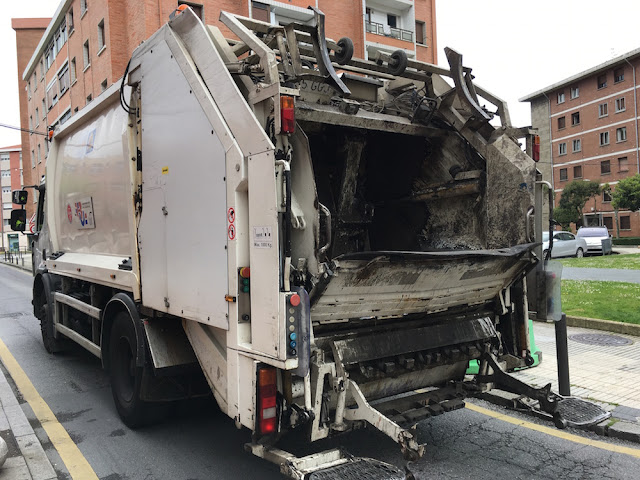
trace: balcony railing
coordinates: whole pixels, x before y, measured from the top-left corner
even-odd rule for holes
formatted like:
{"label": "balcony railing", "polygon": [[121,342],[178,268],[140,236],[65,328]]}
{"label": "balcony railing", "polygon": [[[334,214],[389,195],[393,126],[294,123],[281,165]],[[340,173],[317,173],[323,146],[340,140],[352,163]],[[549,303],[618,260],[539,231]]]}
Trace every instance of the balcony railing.
{"label": "balcony railing", "polygon": [[366,21],[365,23],[367,32],[370,33],[390,37],[409,42],[413,42],[413,33],[414,32],[394,27],[387,26],[390,32],[384,32],[385,25],[378,23]]}

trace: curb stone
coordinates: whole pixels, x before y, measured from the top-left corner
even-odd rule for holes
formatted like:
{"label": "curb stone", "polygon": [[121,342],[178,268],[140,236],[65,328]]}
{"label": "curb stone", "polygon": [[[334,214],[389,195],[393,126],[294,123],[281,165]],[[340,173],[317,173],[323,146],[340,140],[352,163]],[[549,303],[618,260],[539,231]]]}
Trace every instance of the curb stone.
{"label": "curb stone", "polygon": [[[640,337],[640,324],[635,324],[625,323],[606,320],[572,316],[566,316],[567,326],[585,328],[589,329],[605,331],[613,333],[623,334]],[[554,323],[551,321],[533,319],[543,323]]]}
{"label": "curb stone", "polygon": [[636,443],[640,443],[640,424],[623,421],[620,421],[608,427],[607,432],[607,436],[616,438]]}

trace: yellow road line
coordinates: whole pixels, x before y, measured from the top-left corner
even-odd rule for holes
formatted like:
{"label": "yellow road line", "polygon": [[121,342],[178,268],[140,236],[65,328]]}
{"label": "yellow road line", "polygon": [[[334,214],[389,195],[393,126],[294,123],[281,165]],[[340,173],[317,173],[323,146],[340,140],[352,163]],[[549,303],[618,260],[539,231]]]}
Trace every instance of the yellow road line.
{"label": "yellow road line", "polygon": [[466,402],[466,408],[473,411],[504,421],[511,424],[515,425],[580,444],[614,452],[629,455],[640,459],[640,449],[637,449],[624,446],[619,446],[596,440],[589,439],[560,430],[526,421],[500,413]]}
{"label": "yellow road line", "polygon": [[63,426],[59,423],[53,412],[39,394],[22,368],[1,339],[0,340],[0,358],[12,377],[23,397],[29,404],[60,456],[73,480],[98,480],[98,477],[79,449]]}

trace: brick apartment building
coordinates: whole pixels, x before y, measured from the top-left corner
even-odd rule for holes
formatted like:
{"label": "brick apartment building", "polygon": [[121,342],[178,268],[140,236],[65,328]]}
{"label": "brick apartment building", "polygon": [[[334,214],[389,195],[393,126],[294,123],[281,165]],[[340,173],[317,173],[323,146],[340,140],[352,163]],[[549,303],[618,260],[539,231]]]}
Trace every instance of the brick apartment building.
{"label": "brick apartment building", "polygon": [[[638,98],[637,69],[640,64],[640,49],[637,49],[528,95],[519,100],[531,102],[532,126],[537,129],[541,138],[541,158],[539,164],[544,176],[554,187],[556,206],[565,186],[574,180],[595,181],[602,185],[609,184],[614,191],[619,180],[640,173],[640,159],[638,121]],[[596,198],[588,201],[583,211],[585,225],[605,225],[613,235],[623,237],[640,236],[640,213],[620,210],[617,218],[611,203],[611,195],[606,192]]]}
{"label": "brick apartment building", "polygon": [[[21,104],[21,127],[44,132],[48,127],[62,124],[120,78],[134,49],[169,19],[169,15],[181,4],[188,4],[206,23],[220,26],[219,17],[221,10],[277,24],[285,24],[294,21],[303,23],[312,21],[313,13],[307,8],[311,3],[326,14],[326,33],[329,38],[351,37],[354,43],[354,56],[366,58],[377,50],[389,52],[403,48],[409,57],[436,64],[435,0],[290,0],[286,1],[216,0],[187,1],[173,0],[144,1],[134,0],[62,0],[51,21],[47,23],[46,30],[32,50],[27,64],[19,67],[20,82],[24,87],[25,102]],[[42,179],[48,148],[43,136],[34,133],[23,136],[24,177],[26,184],[38,184]],[[18,38],[22,32],[15,24],[28,19],[13,19]],[[34,205],[29,205],[28,214],[33,214]],[[231,33],[222,25],[224,34]],[[22,50],[19,42],[19,56]]]}
{"label": "brick apartment building", "polygon": [[0,180],[2,204],[2,222],[0,225],[0,251],[15,250],[18,248],[25,248],[29,243],[26,236],[12,231],[9,224],[11,214],[11,210],[16,207],[12,203],[11,191],[20,189],[22,185],[22,160],[21,145],[0,147]]}

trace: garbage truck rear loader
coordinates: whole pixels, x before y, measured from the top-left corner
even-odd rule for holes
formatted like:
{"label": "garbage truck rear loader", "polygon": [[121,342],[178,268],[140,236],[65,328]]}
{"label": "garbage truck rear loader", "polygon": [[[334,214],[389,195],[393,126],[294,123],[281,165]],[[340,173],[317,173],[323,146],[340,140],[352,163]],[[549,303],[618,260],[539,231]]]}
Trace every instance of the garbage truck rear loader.
{"label": "garbage truck rear loader", "polygon": [[[303,457],[279,449],[276,442],[289,431],[301,430],[309,443],[366,425],[378,429],[396,441],[409,459],[425,453],[413,426],[422,419],[464,406],[465,395],[499,386],[531,396],[561,423],[572,422],[566,398],[522,384],[504,372],[530,364],[526,275],[539,262],[533,233],[534,193],[538,187],[534,162],[520,149],[503,101],[476,86],[458,53],[448,49],[449,70],[408,59],[401,51],[368,60],[352,59],[353,45],[347,38],[334,42],[324,37],[324,16],[316,9],[314,25],[291,24],[283,27],[222,13],[221,20],[239,40],[229,41],[186,9],[135,50],[123,79],[54,133],[47,165],[46,185],[39,186],[38,233],[34,249],[34,312],[41,320],[44,345],[52,353],[73,340],[100,358],[110,373],[114,399],[121,418],[132,427],[146,422],[156,403],[211,392],[224,413],[254,433],[247,450],[276,463],[292,478],[340,478],[355,468],[363,478],[403,478],[398,468],[370,459],[355,459],[338,449]],[[465,382],[465,372],[471,359],[481,360],[476,379]],[[502,126],[494,127],[483,100],[496,105]]]}

